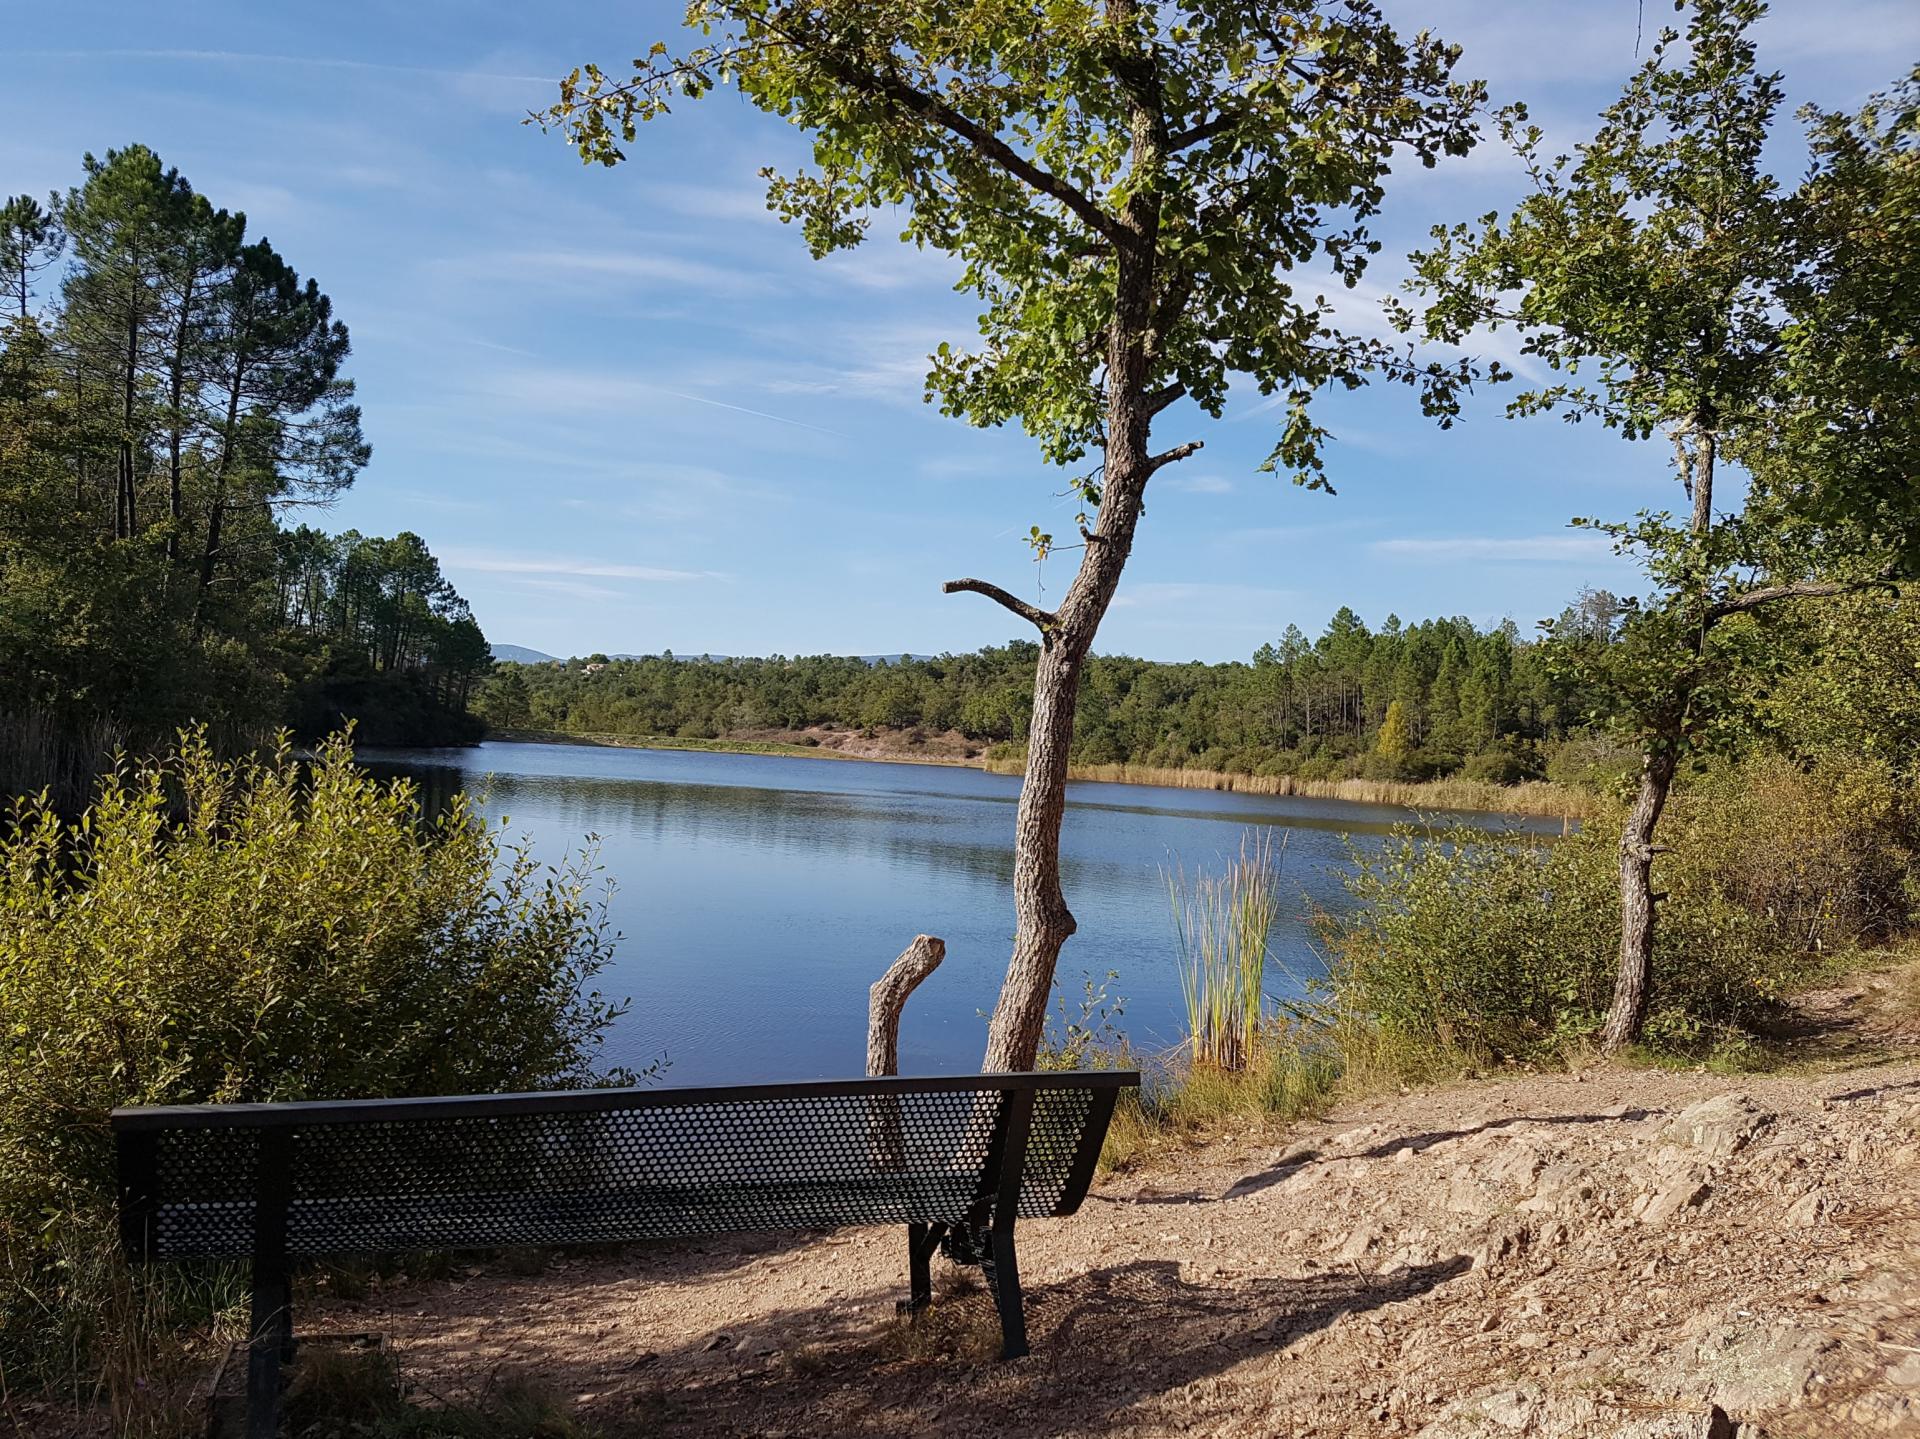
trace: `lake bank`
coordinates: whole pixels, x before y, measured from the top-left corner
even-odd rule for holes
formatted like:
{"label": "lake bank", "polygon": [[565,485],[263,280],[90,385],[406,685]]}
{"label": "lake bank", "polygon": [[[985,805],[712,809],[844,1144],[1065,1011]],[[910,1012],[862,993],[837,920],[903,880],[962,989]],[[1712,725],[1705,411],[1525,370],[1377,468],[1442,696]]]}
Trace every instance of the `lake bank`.
{"label": "lake bank", "polygon": [[[1510,786],[1460,778],[1410,782],[1351,778],[1325,780],[1125,764],[1071,765],[1069,780],[1276,797],[1293,797],[1390,806],[1425,812],[1454,811],[1579,820],[1593,813],[1597,802],[1592,794],[1538,780]],[[790,732],[808,737],[803,743],[753,736],[706,739],[503,729],[491,731],[488,738],[505,743],[566,744],[635,749],[752,754],[970,768],[1014,777],[1024,772],[1021,762],[990,759],[980,748],[951,734],[927,735],[915,743],[910,731],[865,733],[814,728]]]}

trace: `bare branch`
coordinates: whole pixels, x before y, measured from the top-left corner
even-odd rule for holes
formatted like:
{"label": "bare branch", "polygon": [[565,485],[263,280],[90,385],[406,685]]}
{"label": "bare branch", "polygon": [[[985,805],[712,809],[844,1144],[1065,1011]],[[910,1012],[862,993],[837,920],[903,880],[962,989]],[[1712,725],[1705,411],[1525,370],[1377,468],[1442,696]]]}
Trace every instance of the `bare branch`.
{"label": "bare branch", "polygon": [[1023,600],[991,582],[972,578],[947,581],[942,587],[944,593],[972,592],[987,597],[1031,623],[1044,634],[1052,631],[1058,624],[1057,616]]}
{"label": "bare branch", "polygon": [[1149,472],[1154,472],[1165,465],[1185,459],[1203,448],[1203,443],[1199,441],[1189,441],[1176,446],[1148,460]]}
{"label": "bare branch", "polygon": [[1727,598],[1710,606],[1706,616],[1709,623],[1738,614],[1747,613],[1773,603],[1791,599],[1837,597],[1892,585],[1896,579],[1892,570],[1868,579],[1845,581],[1802,581],[1760,588]]}

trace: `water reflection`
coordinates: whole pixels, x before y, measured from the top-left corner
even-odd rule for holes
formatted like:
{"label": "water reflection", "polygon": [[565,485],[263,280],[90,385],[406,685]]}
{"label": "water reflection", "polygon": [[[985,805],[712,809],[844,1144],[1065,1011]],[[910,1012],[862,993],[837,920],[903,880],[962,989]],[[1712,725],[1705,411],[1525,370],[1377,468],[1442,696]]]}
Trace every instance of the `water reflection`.
{"label": "water reflection", "polygon": [[[866,988],[917,931],[945,937],[949,959],[909,1004],[902,1031],[903,1068],[922,1073],[975,1067],[1011,937],[1011,831],[1019,780],[965,769],[760,756],[489,743],[474,750],[366,752],[369,764],[416,778],[429,805],[444,806],[456,791],[484,792],[484,812],[532,838],[536,853],[554,859],[589,834],[599,835],[602,861],[618,888],[612,911],[624,940],[603,988],[634,998],[608,1058],[638,1065],[665,1054],[674,1084],[796,1078],[857,1072],[863,1059]],[[1063,834],[1063,881],[1081,928],[1062,958],[1062,986],[1077,997],[1081,975],[1118,970],[1129,1032],[1142,1045],[1169,1044],[1178,1034],[1180,1002],[1162,869],[1181,860],[1191,869],[1232,852],[1248,824],[1290,830],[1283,879],[1284,919],[1275,944],[1282,990],[1319,970],[1307,917],[1313,906],[1339,907],[1347,841],[1370,846],[1409,813],[1381,806],[1113,785],[1075,785]]]}

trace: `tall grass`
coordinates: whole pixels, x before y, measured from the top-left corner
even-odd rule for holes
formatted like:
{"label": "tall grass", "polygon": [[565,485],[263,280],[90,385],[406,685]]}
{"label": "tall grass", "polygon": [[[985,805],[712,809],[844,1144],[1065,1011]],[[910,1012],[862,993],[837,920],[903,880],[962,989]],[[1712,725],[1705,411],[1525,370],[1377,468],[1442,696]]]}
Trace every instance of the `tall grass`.
{"label": "tall grass", "polygon": [[82,723],[63,724],[49,711],[35,707],[0,711],[0,797],[46,792],[50,805],[63,812],[75,812],[84,807],[101,773],[111,765],[113,755],[129,742],[127,729],[109,719],[95,718]]}
{"label": "tall grass", "polygon": [[[1150,786],[1341,800],[1424,810],[1452,810],[1581,819],[1598,808],[1598,798],[1581,790],[1537,780],[1508,785],[1459,777],[1422,781],[1400,781],[1357,778],[1314,779],[1297,776],[1242,774],[1199,769],[1116,763],[1071,765],[1069,778],[1081,781],[1130,783]],[[989,756],[980,762],[990,773],[1023,774],[1024,758],[1013,756]]]}
{"label": "tall grass", "polygon": [[1270,956],[1269,939],[1277,914],[1276,875],[1286,842],[1283,835],[1277,852],[1272,830],[1244,832],[1238,855],[1218,874],[1197,873],[1190,878],[1181,866],[1165,874],[1174,920],[1189,1046],[1194,1063],[1231,1071],[1245,1068],[1254,1051],[1265,1012],[1265,977]]}

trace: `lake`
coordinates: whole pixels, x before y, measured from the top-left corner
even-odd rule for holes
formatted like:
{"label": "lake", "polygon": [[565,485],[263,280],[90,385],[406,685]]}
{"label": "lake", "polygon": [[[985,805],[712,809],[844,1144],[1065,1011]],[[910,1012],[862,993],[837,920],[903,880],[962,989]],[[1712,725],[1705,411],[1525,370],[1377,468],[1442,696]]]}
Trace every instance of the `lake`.
{"label": "lake", "polygon": [[[1013,935],[1011,842],[1020,779],[966,768],[759,755],[490,742],[467,750],[366,750],[360,757],[378,772],[416,777],[431,803],[459,789],[486,794],[484,813],[529,837],[541,857],[554,860],[595,834],[603,867],[617,886],[610,912],[623,937],[599,987],[633,1002],[607,1047],[606,1060],[638,1067],[664,1057],[667,1084],[770,1081],[858,1074],[864,1066],[867,989],[918,932],[944,938],[948,958],[909,1000],[900,1035],[903,1073],[975,1070]],[[1157,1049],[1180,1040],[1183,1016],[1165,871],[1218,868],[1250,826],[1286,831],[1272,992],[1294,992],[1319,966],[1308,916],[1314,906],[1341,908],[1348,842],[1375,846],[1410,811],[1337,801],[1090,783],[1071,785],[1063,836],[1064,889],[1080,926],[1061,958],[1057,985],[1078,1018],[1084,979],[1118,971],[1110,992],[1126,1001],[1120,1025],[1138,1046]],[[1559,822],[1468,816],[1476,824],[1558,832]]]}

